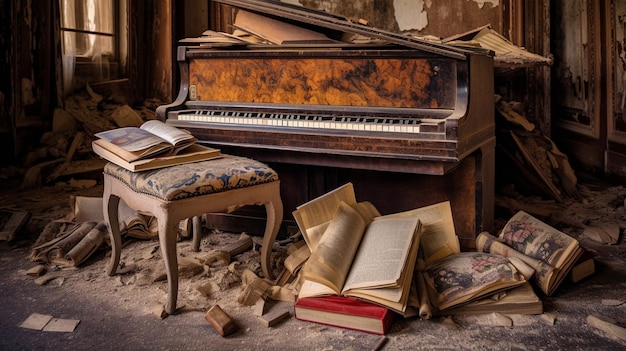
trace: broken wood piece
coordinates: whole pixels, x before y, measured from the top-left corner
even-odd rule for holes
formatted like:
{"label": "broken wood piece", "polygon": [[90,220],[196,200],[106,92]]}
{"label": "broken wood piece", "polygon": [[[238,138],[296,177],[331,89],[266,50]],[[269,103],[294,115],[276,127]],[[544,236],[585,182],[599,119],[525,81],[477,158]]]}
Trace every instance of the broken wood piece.
{"label": "broken wood piece", "polygon": [[72,160],[76,150],[81,144],[83,142],[84,134],[83,132],[77,131],[75,135],[68,151],[65,158],[65,162],[69,162]]}
{"label": "broken wood piece", "polygon": [[228,253],[232,257],[238,254],[245,252],[253,247],[253,242],[252,238],[248,235],[242,232],[238,240],[220,249],[220,250]]}
{"label": "broken wood piece", "polygon": [[254,306],[253,314],[256,316],[260,317],[264,315],[266,311],[265,312],[266,302],[264,299],[261,298],[257,300]]}
{"label": "broken wood piece", "polygon": [[155,303],[150,309],[151,313],[158,317],[159,319],[163,319],[167,317],[169,315],[168,314],[165,309],[163,304],[159,303]]}
{"label": "broken wood piece", "polygon": [[592,326],[606,333],[623,341],[626,341],[626,327],[622,324],[613,319],[606,317],[594,314],[590,314],[587,318],[587,323]]}
{"label": "broken wood piece", "polygon": [[30,276],[36,277],[40,277],[41,276],[46,272],[46,268],[45,266],[40,264],[33,267],[28,270],[27,270],[26,274]]}
{"label": "broken wood piece", "polygon": [[222,309],[219,305],[215,305],[205,313],[205,318],[221,336],[225,337],[237,330],[237,326],[230,316],[225,312]]}
{"label": "broken wood piece", "polygon": [[243,285],[243,289],[237,299],[239,303],[245,306],[251,306],[255,304],[259,299],[263,299],[267,297],[270,292],[272,285],[264,279],[260,278],[253,272],[246,268],[241,275],[241,280]]}
{"label": "broken wood piece", "polygon": [[211,265],[215,262],[220,260],[223,264],[228,265],[230,262],[230,256],[227,252],[219,250],[220,251],[212,251],[207,254],[207,255],[200,259],[201,263],[207,265]]}
{"label": "broken wood piece", "polygon": [[532,131],[535,129],[535,125],[527,120],[527,118],[516,111],[512,107],[509,103],[501,99],[496,102],[496,110],[508,121],[523,128],[527,131]]}
{"label": "broken wood piece", "polygon": [[259,321],[268,328],[275,326],[283,320],[290,316],[290,311],[283,309],[274,309],[269,312],[260,317],[259,316]]}
{"label": "broken wood piece", "polygon": [[30,219],[31,215],[30,212],[22,211],[0,210],[0,240],[12,241],[15,236],[26,224]]}
{"label": "broken wood piece", "polygon": [[[515,143],[526,162],[530,165],[531,168],[540,179],[550,195],[558,202],[562,202],[561,194],[559,190],[553,182],[551,178],[551,174],[546,174],[547,170],[544,171],[540,166],[540,164],[537,159],[535,159],[536,156],[527,148],[526,144],[529,140],[522,140],[523,138],[519,136],[513,131],[511,129],[510,135]],[[549,171],[552,172],[551,168]]]}
{"label": "broken wood piece", "polygon": [[59,275],[54,273],[48,273],[34,280],[34,282],[38,285],[45,285],[51,281],[62,276]]}

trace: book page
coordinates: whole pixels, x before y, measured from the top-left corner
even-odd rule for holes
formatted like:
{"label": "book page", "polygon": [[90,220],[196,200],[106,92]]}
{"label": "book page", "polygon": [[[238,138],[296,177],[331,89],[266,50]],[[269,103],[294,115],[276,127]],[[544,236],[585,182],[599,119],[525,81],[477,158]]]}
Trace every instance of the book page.
{"label": "book page", "polygon": [[421,226],[419,223],[414,240],[412,241],[408,256],[404,264],[404,268],[400,280],[399,287],[367,288],[346,290],[343,295],[355,297],[370,301],[387,307],[406,317],[413,313],[417,314],[417,310],[409,311],[409,300],[414,299],[411,305],[416,307],[419,305],[416,286],[412,283],[419,245],[421,232]]}
{"label": "book page", "polygon": [[346,184],[304,204],[297,207],[293,214],[300,230],[306,242],[312,250],[317,244],[318,238],[309,238],[309,229],[328,222],[332,219],[339,205],[342,201],[350,205],[356,204],[356,199],[352,182]]}
{"label": "book page", "polygon": [[436,298],[435,303],[440,311],[450,307],[473,300],[491,293],[507,288],[511,288],[522,284],[527,281],[517,271],[506,257],[494,254],[477,252],[461,252],[438,261],[427,267],[424,273],[426,284],[435,292]]}
{"label": "book page", "polygon": [[144,123],[140,128],[153,134],[156,135],[178,148],[186,146],[196,141],[196,138],[188,132],[186,131],[167,124],[158,120],[151,120]]}
{"label": "book page", "polygon": [[344,290],[359,288],[392,287],[398,287],[401,276],[418,227],[419,222],[417,218],[379,218],[370,223],[366,230],[353,262],[344,286]]}
{"label": "book page", "polygon": [[330,295],[338,295],[335,291],[327,286],[316,282],[304,279],[298,293],[298,298],[313,297],[323,296]]}
{"label": "book page", "polygon": [[339,295],[366,227],[366,222],[357,211],[345,202],[341,202],[336,212],[316,247],[312,252],[310,257],[302,269],[303,278],[329,286]]}
{"label": "book page", "polygon": [[577,240],[539,220],[523,211],[518,211],[507,223],[503,229],[499,237],[503,242],[515,250],[533,258],[540,260],[558,269],[561,268],[578,246]]}
{"label": "book page", "polygon": [[455,231],[450,202],[446,201],[440,203],[411,210],[390,215],[387,217],[415,217],[419,219],[423,228],[420,241],[420,253],[427,265],[448,255],[460,252],[460,245]]}
{"label": "book page", "polygon": [[[148,131],[135,127],[125,127],[96,133],[95,136],[121,148],[128,151],[133,152],[140,151],[166,142],[165,140],[156,135],[153,134]],[[172,147],[170,146],[164,146],[164,149]]]}

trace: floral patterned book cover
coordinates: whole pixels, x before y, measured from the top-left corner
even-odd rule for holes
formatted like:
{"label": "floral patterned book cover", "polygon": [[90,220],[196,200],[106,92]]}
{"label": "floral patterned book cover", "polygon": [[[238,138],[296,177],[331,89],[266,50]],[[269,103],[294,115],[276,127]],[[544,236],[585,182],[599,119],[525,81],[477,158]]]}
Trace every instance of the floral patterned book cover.
{"label": "floral patterned book cover", "polygon": [[426,284],[430,286],[432,296],[431,301],[436,303],[436,308],[442,310],[475,300],[479,298],[522,285],[526,282],[525,278],[519,273],[513,264],[506,257],[496,254],[480,252],[463,252],[450,255],[428,266],[424,271]]}
{"label": "floral patterned book cover", "polygon": [[512,249],[528,257],[543,262],[535,274],[535,279],[546,295],[551,295],[583,251],[576,239],[538,219],[523,211],[519,211],[508,221],[499,236],[499,240]]}

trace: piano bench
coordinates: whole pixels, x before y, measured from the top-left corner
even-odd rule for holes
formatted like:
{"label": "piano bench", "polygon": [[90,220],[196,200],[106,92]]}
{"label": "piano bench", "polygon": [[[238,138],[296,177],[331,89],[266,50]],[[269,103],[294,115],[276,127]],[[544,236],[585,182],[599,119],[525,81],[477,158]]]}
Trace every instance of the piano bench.
{"label": "piano bench", "polygon": [[[180,221],[187,218],[197,219],[205,213],[228,212],[246,205],[265,205],[267,217],[261,252],[261,267],[266,277],[272,280],[271,253],[283,216],[283,207],[280,195],[280,181],[276,172],[265,164],[248,158],[223,154],[221,158],[138,172],[132,172],[112,163],[106,164],[104,168],[103,213],[111,236],[112,254],[107,270],[108,275],[115,275],[120,260],[121,242],[118,218],[118,206],[121,198],[130,207],[141,212],[149,213],[157,219],[159,240],[168,278],[168,299],[164,310],[169,314],[173,314],[176,309],[178,286],[177,236]],[[200,229],[193,230],[194,246],[199,244]]]}

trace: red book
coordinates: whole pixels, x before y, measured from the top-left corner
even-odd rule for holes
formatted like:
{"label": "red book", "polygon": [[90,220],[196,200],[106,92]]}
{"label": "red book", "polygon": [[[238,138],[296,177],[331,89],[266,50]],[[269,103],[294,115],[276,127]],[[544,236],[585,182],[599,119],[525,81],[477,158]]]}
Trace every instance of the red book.
{"label": "red book", "polygon": [[371,333],[385,335],[393,321],[394,313],[385,307],[367,302],[348,297],[332,296],[323,296],[321,297],[313,297],[301,298],[296,301],[294,305],[294,314],[297,319],[333,326],[351,329]]}

